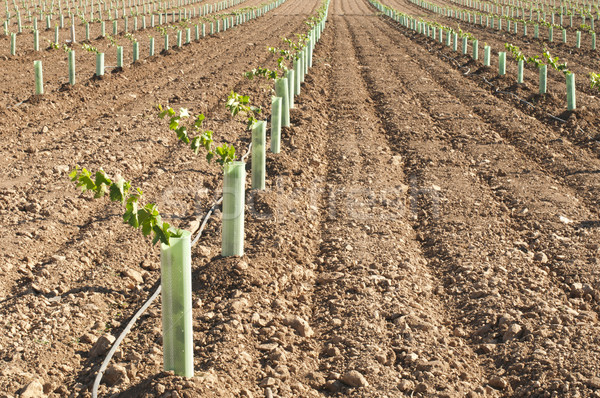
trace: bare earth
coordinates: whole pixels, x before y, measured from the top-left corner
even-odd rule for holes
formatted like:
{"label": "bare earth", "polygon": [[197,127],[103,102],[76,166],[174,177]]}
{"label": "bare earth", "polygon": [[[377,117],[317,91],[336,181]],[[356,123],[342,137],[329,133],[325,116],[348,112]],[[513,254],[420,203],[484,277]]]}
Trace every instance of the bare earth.
{"label": "bare earth", "polygon": [[[366,0],[332,0],[327,27],[315,51],[314,64],[292,111],[292,127],[284,130],[281,154],[268,153],[266,191],[247,191],[245,257],[220,257],[220,211],[214,215],[193,254],[195,378],[184,379],[162,371],[160,302],[154,303],[123,342],[100,389],[100,396],[137,397],[600,397],[600,256],[598,199],[600,194],[599,98],[580,81],[577,112],[566,112],[562,75],[550,75],[550,96],[538,99],[535,70],[526,70],[526,87],[516,87],[516,65],[503,80],[496,77],[496,67],[486,68],[379,15]],[[249,95],[269,113],[271,83],[243,79],[242,72],[274,62],[266,47],[282,45],[281,37],[307,31],[303,21],[321,5],[318,0],[290,0],[260,19],[94,80],[92,55],[82,54],[81,65],[90,71],[74,88],[64,90],[66,54],[44,50],[48,93],[38,100],[31,99],[34,52],[23,57],[21,73],[4,85],[0,98],[0,233],[5,237],[0,257],[0,397],[17,397],[33,380],[40,383],[46,397],[90,397],[93,381],[105,354],[92,349],[103,335],[117,336],[159,283],[159,248],[122,223],[119,206],[78,193],[66,174],[75,164],[124,176],[156,202],[169,221],[179,226],[205,213],[219,196],[222,181],[219,168],[190,153],[156,116],[158,103],[204,112],[217,141],[230,141],[243,153],[251,139],[242,122],[229,118],[223,104],[231,89]],[[598,58],[598,53],[571,55],[558,45],[555,51],[583,76]],[[500,33],[462,26],[498,50],[507,39]],[[439,18],[402,0],[389,0],[386,5],[430,19]],[[482,78],[537,104],[536,111],[491,88]],[[0,62],[14,69],[16,61],[9,56]],[[509,39],[524,48],[527,44],[516,36]],[[3,36],[0,45],[4,52],[10,42]],[[547,113],[566,119],[567,123],[556,122]]]}

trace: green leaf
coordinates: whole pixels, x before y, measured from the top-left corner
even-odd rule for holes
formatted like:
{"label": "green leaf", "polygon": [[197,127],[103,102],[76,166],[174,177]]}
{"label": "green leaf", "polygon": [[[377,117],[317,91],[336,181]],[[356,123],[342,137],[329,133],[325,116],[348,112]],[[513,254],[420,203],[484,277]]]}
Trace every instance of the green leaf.
{"label": "green leaf", "polygon": [[199,136],[195,136],[191,141],[190,147],[194,153],[195,154],[197,155],[201,146],[200,140],[201,142],[201,137]]}
{"label": "green leaf", "polygon": [[112,182],[106,175],[103,170],[98,170],[95,175],[95,179],[96,193],[94,197],[97,198],[103,197],[104,195],[107,191],[107,187],[109,187],[112,183]]}
{"label": "green leaf", "polygon": [[175,116],[175,117],[170,118],[169,129],[173,130],[176,130],[179,126],[179,117]]}
{"label": "green leaf", "polygon": [[70,177],[71,181],[76,181],[78,176],[80,172],[80,170],[79,166],[76,166],[76,168],[72,170],[69,174],[69,179]]}
{"label": "green leaf", "polygon": [[138,212],[138,208],[137,201],[129,201],[126,205],[126,211],[123,216],[124,222],[130,225],[135,228],[139,228],[140,224]]}
{"label": "green leaf", "polygon": [[190,142],[185,125],[180,127],[175,130],[175,131],[177,135],[177,138],[187,144]]}
{"label": "green leaf", "polygon": [[123,187],[124,181],[121,177],[116,182],[110,185],[109,194],[111,201],[119,202],[123,203],[125,200],[124,185]]}
{"label": "green leaf", "polygon": [[152,229],[154,233],[154,237],[152,243],[155,244],[160,241],[162,243],[166,245],[170,245],[169,239],[171,234],[169,230],[170,226],[167,222],[165,222],[161,224],[163,225],[158,224],[153,226]]}
{"label": "green leaf", "polygon": [[90,190],[96,191],[96,186],[94,182],[91,178],[91,175],[84,168],[79,176],[79,181],[77,185],[77,186],[82,188],[83,191]]}
{"label": "green leaf", "polygon": [[188,117],[190,116],[187,108],[180,108],[180,113],[179,117],[181,118]]}
{"label": "green leaf", "polygon": [[200,128],[201,127],[204,120],[205,120],[205,116],[203,114],[199,114],[196,119],[196,120],[194,124],[196,128]]}

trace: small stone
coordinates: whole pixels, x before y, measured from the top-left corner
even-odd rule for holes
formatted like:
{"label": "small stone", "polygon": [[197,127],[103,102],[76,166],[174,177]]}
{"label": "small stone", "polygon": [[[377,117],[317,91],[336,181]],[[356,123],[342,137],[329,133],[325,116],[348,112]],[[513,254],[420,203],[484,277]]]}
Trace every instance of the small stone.
{"label": "small stone", "polygon": [[387,361],[387,357],[386,357],[385,353],[377,353],[375,356],[376,361],[383,365],[385,365]]}
{"label": "small stone", "polygon": [[259,386],[263,388],[268,387],[274,386],[277,382],[277,379],[276,379],[272,377],[266,377],[268,378],[265,378],[260,382]]}
{"label": "small stone", "polygon": [[28,385],[23,388],[20,397],[23,398],[39,398],[44,396],[43,387],[43,385],[37,380],[32,380]]}
{"label": "small stone", "polygon": [[155,391],[156,391],[158,395],[162,395],[165,392],[166,388],[163,384],[157,384],[155,387]]}
{"label": "small stone", "polygon": [[511,324],[509,328],[504,334],[503,337],[503,341],[505,342],[509,341],[518,337],[521,332],[522,328],[519,324]]}
{"label": "small stone", "polygon": [[142,276],[138,271],[130,269],[129,269],[125,271],[125,275],[133,281],[138,284],[142,284],[144,281],[143,277]]}
{"label": "small stone", "polygon": [[199,246],[196,247],[197,252],[202,256],[205,257],[209,257],[210,255],[210,250],[208,247],[199,245]]}
{"label": "small stone", "polygon": [[108,367],[105,372],[103,376],[103,382],[108,386],[112,386],[123,383],[128,383],[129,381],[126,368],[120,365],[115,364]]}
{"label": "small stone", "polygon": [[63,262],[67,259],[66,258],[65,256],[57,255],[52,255],[51,257],[56,263]]}
{"label": "small stone", "polygon": [[548,262],[548,258],[546,254],[542,252],[536,252],[533,259],[536,261],[541,263],[544,264]]}
{"label": "small stone", "polygon": [[235,266],[235,269],[239,271],[244,271],[248,269],[249,267],[247,263],[243,261],[239,261]]}
{"label": "small stone", "polygon": [[283,321],[284,325],[289,326],[296,330],[302,337],[311,338],[315,333],[306,320],[298,316],[288,316]]}
{"label": "small stone", "polygon": [[243,298],[242,299],[236,300],[231,303],[231,310],[236,313],[240,313],[241,312],[248,306],[248,302],[247,299]]}
{"label": "small stone", "polygon": [[339,392],[343,389],[343,384],[338,380],[328,380],[325,384],[324,388],[329,392],[335,394]]}
{"label": "small stone", "polygon": [[586,385],[587,383],[588,387],[595,389],[600,389],[600,377],[591,377],[591,378],[587,380]]}
{"label": "small stone", "polygon": [[397,387],[400,391],[405,392],[412,390],[414,387],[414,383],[411,381],[406,379],[402,379],[399,383]]}
{"label": "small stone", "polygon": [[466,331],[462,328],[460,327],[458,327],[453,330],[453,336],[458,337],[466,337],[467,335]]}
{"label": "small stone", "polygon": [[369,384],[364,376],[359,372],[355,370],[351,370],[342,375],[341,381],[348,385],[352,387],[367,387]]}
{"label": "small stone", "polygon": [[94,335],[90,333],[85,333],[79,338],[80,342],[87,344],[93,344],[97,341],[97,337]]}
{"label": "small stone", "polygon": [[488,384],[492,387],[500,390],[504,389],[508,386],[508,382],[505,379],[498,376],[493,376],[490,380]]}
{"label": "small stone", "polygon": [[583,295],[583,284],[578,282],[576,282],[571,284],[571,295],[577,297]]}
{"label": "small stone", "polygon": [[263,351],[267,351],[269,352],[274,350],[278,347],[278,343],[265,343],[257,346],[258,350]]}
{"label": "small stone", "polygon": [[245,398],[254,398],[254,396],[252,392],[250,390],[246,389],[242,389],[240,392],[240,397]]}
{"label": "small stone", "polygon": [[407,355],[406,353],[405,360],[408,362],[416,362],[419,357],[418,356],[416,353],[408,353]]}
{"label": "small stone", "polygon": [[479,350],[484,354],[488,354],[491,353],[495,350],[495,346],[492,344],[482,344],[479,346]]}
{"label": "small stone", "polygon": [[58,165],[54,167],[54,169],[57,173],[62,174],[67,174],[69,171],[69,166],[67,165]]}
{"label": "small stone", "polygon": [[104,330],[106,326],[106,324],[102,321],[96,321],[92,327],[93,330]]}
{"label": "small stone", "polygon": [[391,160],[391,164],[395,166],[401,166],[402,164],[402,156],[398,155],[394,156],[392,156]]}
{"label": "small stone", "polygon": [[49,132],[49,128],[47,126],[43,126],[42,130],[42,134],[43,133],[45,134]]}
{"label": "small stone", "polygon": [[424,383],[420,383],[415,386],[415,392],[420,393],[427,393],[429,388],[428,389],[428,385]]}
{"label": "small stone", "polygon": [[108,351],[117,338],[109,334],[107,334],[100,337],[96,342],[90,351],[90,358],[93,358],[97,356],[101,356],[108,352]]}

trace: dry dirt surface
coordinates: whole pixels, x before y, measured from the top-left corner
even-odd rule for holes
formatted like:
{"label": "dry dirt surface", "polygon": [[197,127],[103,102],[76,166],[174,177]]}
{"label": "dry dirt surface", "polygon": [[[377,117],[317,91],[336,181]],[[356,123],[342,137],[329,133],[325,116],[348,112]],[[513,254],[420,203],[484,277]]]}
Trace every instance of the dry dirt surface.
{"label": "dry dirt surface", "polygon": [[[220,257],[221,215],[217,209],[193,254],[195,377],[187,379],[162,371],[160,301],[155,302],[126,337],[112,361],[99,392],[104,397],[600,397],[600,290],[599,193],[598,100],[591,92],[581,96],[587,108],[563,115],[570,123],[555,123],[545,116],[561,103],[551,96],[538,114],[490,88],[476,76],[494,77],[490,69],[472,61],[469,74],[457,66],[467,62],[443,46],[423,38],[380,15],[366,0],[331,0],[328,23],[314,54],[314,64],[291,113],[292,127],[284,129],[281,154],[267,156],[267,190],[247,192],[245,256]],[[221,170],[190,153],[157,117],[156,103],[204,112],[217,140],[233,142],[242,153],[251,139],[240,121],[231,120],[222,105],[231,89],[248,95],[269,112],[270,83],[244,80],[242,72],[274,62],[265,47],[281,45],[281,37],[307,30],[303,21],[321,5],[318,0],[287,0],[281,7],[259,19],[125,69],[100,80],[86,78],[70,90],[53,89],[35,102],[22,91],[5,94],[0,123],[0,232],[6,238],[0,254],[0,396],[88,397],[108,345],[159,284],[159,249],[122,223],[119,206],[80,194],[65,175],[75,164],[125,176],[157,203],[169,222],[179,226],[205,213],[219,196]],[[406,0],[395,0],[389,6],[418,14]]]}

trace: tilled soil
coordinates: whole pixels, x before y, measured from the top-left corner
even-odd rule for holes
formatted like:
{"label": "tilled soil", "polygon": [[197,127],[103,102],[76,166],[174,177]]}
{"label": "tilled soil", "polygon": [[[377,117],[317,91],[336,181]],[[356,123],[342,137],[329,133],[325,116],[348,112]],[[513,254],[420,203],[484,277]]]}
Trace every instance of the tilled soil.
{"label": "tilled soil", "polygon": [[[314,63],[292,113],[292,127],[283,132],[282,154],[268,154],[266,191],[247,191],[245,256],[241,258],[220,257],[220,214],[217,210],[193,254],[195,377],[187,380],[162,371],[160,303],[155,303],[125,339],[100,390],[102,396],[141,397],[295,397],[354,396],[359,397],[600,396],[598,312],[600,300],[597,192],[600,164],[595,147],[573,140],[571,129],[554,125],[493,92],[439,55],[445,52],[377,14],[365,0],[332,0],[327,27],[315,51]],[[218,137],[245,148],[250,138],[239,122],[231,121],[221,105],[231,88],[248,94],[265,107],[269,102],[269,84],[242,80],[241,73],[270,60],[265,47],[281,45],[279,37],[305,30],[302,21],[320,5],[315,1],[289,0],[272,14],[101,81],[95,81],[31,106],[25,114],[3,119],[3,157],[0,214],[4,236],[0,305],[2,316],[0,394],[13,397],[32,380],[40,381],[48,397],[88,396],[103,355],[93,356],[100,335],[117,335],[154,289],[159,279],[158,250],[122,224],[117,206],[78,194],[64,173],[76,164],[125,176],[144,189],[176,225],[204,213],[219,195],[220,170],[189,154],[156,118],[152,105],[167,102],[207,113],[207,124]],[[21,116],[33,122],[9,134],[9,126]],[[66,109],[64,118],[51,115],[52,104]]]}

